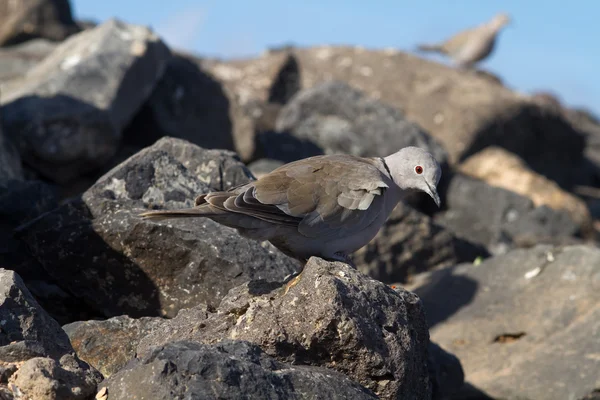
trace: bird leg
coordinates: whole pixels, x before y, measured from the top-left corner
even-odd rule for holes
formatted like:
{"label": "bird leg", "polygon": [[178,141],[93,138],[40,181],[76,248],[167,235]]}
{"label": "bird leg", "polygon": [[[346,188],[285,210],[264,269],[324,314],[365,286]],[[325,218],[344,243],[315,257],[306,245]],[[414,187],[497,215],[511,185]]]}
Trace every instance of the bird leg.
{"label": "bird leg", "polygon": [[293,276],[285,285],[285,289],[283,295],[286,295],[289,290],[299,282],[302,272],[300,272],[295,276],[291,275]]}

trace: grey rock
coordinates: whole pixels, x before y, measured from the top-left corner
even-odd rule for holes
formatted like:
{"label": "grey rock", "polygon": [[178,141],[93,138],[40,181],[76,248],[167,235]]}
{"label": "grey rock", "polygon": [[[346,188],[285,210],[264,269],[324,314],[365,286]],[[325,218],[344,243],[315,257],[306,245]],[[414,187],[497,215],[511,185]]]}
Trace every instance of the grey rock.
{"label": "grey rock", "polygon": [[20,84],[2,95],[2,111],[6,135],[15,141],[24,160],[42,175],[55,181],[63,183],[103,165],[116,153],[124,129],[151,93],[156,83],[163,73],[171,53],[155,34],[145,27],[125,24],[113,19],[93,29],[82,32],[66,40],[41,62],[29,71]]}
{"label": "grey rock", "polygon": [[415,274],[429,270],[462,262],[471,262],[478,257],[486,257],[490,255],[484,246],[457,237],[449,230],[433,222],[431,218],[404,203],[399,203],[375,238],[365,246],[353,254],[353,260],[360,271],[380,281],[389,283],[406,282]]}
{"label": "grey rock", "polygon": [[137,145],[141,148],[149,145],[164,136],[181,138],[207,149],[234,149],[233,130],[230,114],[230,102],[219,82],[203,70],[194,59],[177,53],[167,63],[165,72],[144,106],[136,116],[124,134],[124,139],[126,143]]}
{"label": "grey rock", "polygon": [[4,394],[21,398],[50,399],[85,399],[95,392],[97,385],[102,379],[100,373],[76,357],[67,336],[58,323],[49,316],[38,304],[25,286],[19,275],[12,271],[0,269],[0,319],[2,326],[0,333],[0,364],[11,371],[6,378]]}
{"label": "grey rock", "polygon": [[[243,238],[234,230],[208,220],[174,220],[157,223],[143,220],[137,215],[149,207],[175,208],[190,207],[196,195],[247,182],[245,168],[236,159],[228,159],[230,152],[206,151],[180,139],[165,138],[122,163],[102,177],[83,195],[83,199],[70,202],[32,222],[21,230],[23,239],[47,272],[69,292],[103,315],[109,317],[125,314],[136,317],[158,315],[175,316],[179,310],[201,303],[216,305],[229,289],[252,279],[281,280],[298,269],[298,263],[279,252],[272,245]],[[187,169],[178,159],[188,160],[193,155]]]}
{"label": "grey rock", "polygon": [[312,257],[297,280],[289,284],[289,290],[276,284],[253,281],[231,290],[214,313],[207,306],[183,310],[173,319],[165,322],[140,341],[138,355],[148,355],[153,347],[180,340],[188,340],[204,343],[214,343],[224,338],[247,341],[258,344],[266,353],[282,362],[328,367],[343,373],[383,398],[429,399],[431,395],[427,365],[428,333],[420,300],[412,293],[399,289],[395,291],[385,284],[371,279],[344,263],[332,263]]}
{"label": "grey rock", "polygon": [[143,317],[136,320],[124,315],[104,320],[79,321],[62,326],[68,337],[79,358],[91,365],[103,374],[106,379],[124,367],[131,359],[135,358],[137,346],[142,338],[147,335],[165,320],[155,317]]}
{"label": "grey rock", "polygon": [[57,47],[57,43],[44,39],[35,39],[15,46],[0,49],[0,82],[8,80],[22,77],[32,68],[40,62],[47,56]]}
{"label": "grey rock", "polygon": [[[7,346],[12,343],[27,342],[31,344],[20,348],[37,348],[36,352],[42,355],[58,358],[72,350],[68,337],[58,324],[40,307],[26,287],[19,275],[12,271],[0,269],[0,319],[3,323],[0,333],[0,346]],[[30,351],[24,351],[26,355]],[[15,346],[15,351],[19,350]],[[10,361],[20,361],[14,359]]]}
{"label": "grey rock", "polygon": [[467,240],[484,245],[492,254],[502,254],[515,247],[530,247],[538,243],[561,244],[576,243],[579,227],[566,212],[553,210],[545,206],[535,207],[531,200],[516,193],[501,188],[490,186],[485,182],[456,173],[450,181],[446,194],[446,205],[448,210],[435,216],[435,222],[449,229]]}
{"label": "grey rock", "polygon": [[17,398],[23,398],[45,400],[63,399],[68,400],[87,400],[96,393],[97,386],[102,379],[101,375],[71,354],[66,354],[57,360],[50,358],[31,358],[22,365],[11,378],[9,386],[17,396]]}
{"label": "grey rock", "polygon": [[2,0],[0,3],[0,46],[12,45],[18,43],[34,38],[41,37],[56,41],[62,41],[70,35],[79,31],[79,28],[73,19],[69,0],[22,0],[18,1]]}
{"label": "grey rock", "polygon": [[431,329],[431,339],[461,359],[467,382],[487,393],[491,398],[514,399],[579,399],[597,388],[600,377],[600,359],[597,355],[600,324],[600,250],[589,246],[575,246],[557,247],[542,245],[529,249],[516,249],[505,255],[493,257],[479,265],[465,264],[423,274],[414,289],[423,301]]}
{"label": "grey rock", "polygon": [[[326,154],[343,153],[361,156],[386,156],[406,146],[418,146],[430,151],[442,165],[447,161],[447,155],[443,147],[416,125],[407,121],[402,112],[377,100],[370,98],[362,92],[344,83],[337,81],[331,81],[304,90],[295,95],[283,108],[279,113],[276,125],[277,131],[290,133],[296,138],[311,141],[323,149]],[[306,157],[299,152],[297,156],[301,158]]]}
{"label": "grey rock", "polygon": [[138,398],[150,398],[158,400],[183,399],[346,399],[378,399],[373,393],[338,372],[318,367],[286,364],[277,361],[267,355],[256,345],[241,341],[225,341],[216,345],[207,345],[190,342],[182,342],[172,343],[156,348],[152,352],[102,383],[102,388],[106,387],[111,400]]}

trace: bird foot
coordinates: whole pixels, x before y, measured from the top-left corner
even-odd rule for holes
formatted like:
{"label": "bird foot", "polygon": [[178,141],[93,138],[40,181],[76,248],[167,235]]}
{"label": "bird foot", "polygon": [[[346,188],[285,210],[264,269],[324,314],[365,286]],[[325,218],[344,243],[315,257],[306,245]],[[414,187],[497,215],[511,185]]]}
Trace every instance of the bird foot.
{"label": "bird foot", "polygon": [[298,274],[290,280],[285,284],[285,289],[283,295],[285,296],[290,289],[296,285],[297,285],[300,279],[302,273],[301,272]]}

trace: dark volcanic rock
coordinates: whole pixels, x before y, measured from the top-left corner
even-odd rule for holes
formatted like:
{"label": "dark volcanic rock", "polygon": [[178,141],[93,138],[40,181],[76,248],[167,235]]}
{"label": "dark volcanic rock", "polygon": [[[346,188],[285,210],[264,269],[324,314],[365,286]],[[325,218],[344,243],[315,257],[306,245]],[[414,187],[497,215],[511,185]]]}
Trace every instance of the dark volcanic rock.
{"label": "dark volcanic rock", "polygon": [[124,135],[125,142],[143,147],[150,145],[163,136],[167,136],[181,138],[207,149],[234,149],[233,128],[230,116],[230,102],[219,82],[203,71],[193,58],[177,54],[173,56],[167,64],[165,72],[147,102],[128,128]]}
{"label": "dark volcanic rock", "polygon": [[13,143],[5,137],[2,128],[2,120],[0,114],[0,182],[6,180],[15,179],[24,180],[24,174],[19,153]]}
{"label": "dark volcanic rock", "polygon": [[65,41],[46,58],[26,74],[21,83],[2,95],[2,113],[6,135],[15,141],[24,160],[42,175],[58,182],[65,182],[103,165],[115,154],[120,143],[122,131],[151,93],[157,80],[161,77],[170,54],[168,48],[147,28],[110,20],[95,28],[81,33]]}
{"label": "dark volcanic rock", "polygon": [[[174,208],[190,207],[197,195],[249,181],[243,165],[229,156],[230,152],[205,151],[183,140],[166,138],[135,155],[106,174],[83,195],[83,200],[70,202],[32,222],[21,233],[39,262],[64,288],[106,316],[122,315],[139,316],[157,315],[174,316],[181,309],[201,303],[216,305],[229,289],[251,279],[281,280],[298,268],[298,263],[279,252],[272,245],[243,238],[233,229],[224,227],[207,219],[170,220],[155,222],[141,219],[138,214],[149,207]],[[187,169],[177,158],[187,159],[194,156]]]}
{"label": "dark volcanic rock", "polygon": [[[344,83],[334,81],[324,83],[297,93],[279,113],[276,125],[277,131],[290,133],[297,138],[311,141],[323,149],[327,154],[342,153],[360,156],[386,156],[406,146],[417,146],[429,150],[442,165],[448,160],[445,150],[425,132],[407,120],[400,111],[368,96]],[[299,153],[298,158],[306,157]]]}
{"label": "dark volcanic rock", "polygon": [[140,340],[165,321],[161,318],[153,317],[145,317],[137,319],[133,319],[127,316],[120,316],[101,321],[80,321],[62,326],[68,336],[73,347],[80,358],[97,369],[107,378],[125,366],[131,359],[135,358],[136,350]]}
{"label": "dark volcanic rock", "polygon": [[546,206],[536,207],[530,199],[513,192],[500,188],[491,186],[482,181],[458,174],[451,179],[446,195],[447,211],[436,215],[435,222],[439,223],[467,240],[485,245],[491,253],[497,254],[502,253],[513,247],[529,247],[538,243],[564,244],[577,242],[574,236],[579,234],[579,228],[566,211],[557,211]]}
{"label": "dark volcanic rock", "polygon": [[31,254],[26,244],[18,238],[17,228],[42,214],[58,207],[58,201],[56,191],[54,187],[39,181],[11,181],[0,182],[0,266],[17,272],[22,278],[40,305],[55,319],[61,323],[75,320],[92,318],[94,314],[69,294],[60,288],[47,273],[39,262]]}
{"label": "dark volcanic rock", "polygon": [[165,322],[142,340],[138,348],[138,355],[147,355],[153,347],[180,340],[189,340],[205,343],[214,343],[224,338],[249,341],[257,344],[268,354],[283,362],[327,367],[338,370],[383,398],[429,399],[431,395],[428,376],[427,359],[428,334],[420,301],[416,296],[401,289],[395,291],[383,283],[371,279],[344,263],[331,263],[312,257],[298,279],[288,288],[254,281],[231,290],[221,303],[216,314],[204,307],[182,310],[176,318]]}
{"label": "dark volcanic rock", "polygon": [[184,398],[205,399],[213,398],[224,399],[358,399],[378,399],[373,393],[339,373],[319,367],[291,365],[279,362],[268,356],[256,345],[241,341],[225,341],[216,345],[208,345],[189,342],[171,343],[155,349],[151,353],[119,372],[102,384],[106,389],[111,400],[138,398],[165,400]]}
{"label": "dark volcanic rock", "polygon": [[401,202],[392,213],[387,221],[373,240],[353,254],[353,259],[358,269],[374,278],[387,283],[408,282],[412,275],[438,267],[456,264],[462,262],[471,262],[478,257],[485,257],[489,255],[486,249],[482,246],[457,237],[449,230],[434,223],[430,217]]}
{"label": "dark volcanic rock", "polygon": [[510,399],[542,399],[549,400],[578,399],[596,389],[600,378],[600,364],[598,336],[600,329],[600,249],[584,246],[555,247],[544,245],[529,249],[519,249],[502,256],[493,257],[479,265],[465,264],[421,275],[415,290],[423,301],[431,329],[431,339],[461,359],[467,381],[495,398]]}
{"label": "dark volcanic rock", "polygon": [[10,45],[22,42],[37,37],[41,37],[56,41],[61,41],[70,35],[79,31],[78,25],[74,22],[69,1],[70,0],[21,0],[17,1],[5,0],[0,0],[0,46]]}
{"label": "dark volcanic rock", "polygon": [[0,382],[0,388],[6,393],[11,393],[18,398],[47,399],[87,399],[95,392],[96,386],[101,381],[101,375],[75,356],[68,337],[55,320],[50,317],[37,303],[27,289],[19,276],[12,271],[0,269],[0,318],[2,325],[0,332],[0,363],[10,371],[7,382]]}

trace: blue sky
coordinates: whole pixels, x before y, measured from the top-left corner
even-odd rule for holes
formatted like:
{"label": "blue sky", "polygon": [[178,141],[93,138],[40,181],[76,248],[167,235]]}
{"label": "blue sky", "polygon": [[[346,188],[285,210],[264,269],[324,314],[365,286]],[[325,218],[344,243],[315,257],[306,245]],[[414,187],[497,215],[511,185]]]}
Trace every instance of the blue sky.
{"label": "blue sky", "polygon": [[416,43],[436,41],[466,27],[474,26],[501,11],[510,13],[514,23],[502,32],[496,51],[482,66],[502,77],[505,83],[516,90],[527,92],[540,90],[554,92],[565,104],[585,107],[600,114],[600,21],[600,1],[588,0],[559,1],[555,0],[423,0],[419,1],[395,0],[322,0],[279,1],[275,0],[215,0],[203,1],[181,0],[72,0],[76,17],[102,21],[113,16],[131,23],[149,25],[172,46],[189,50],[202,55],[226,58],[258,55],[269,46],[291,43],[301,46],[328,44],[360,45],[369,48],[394,48],[411,51]]}

